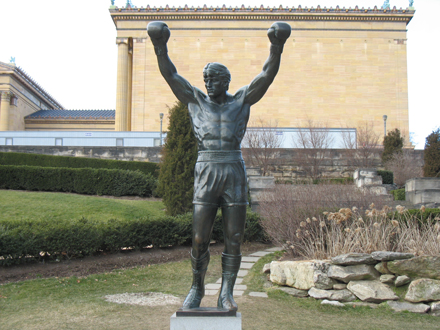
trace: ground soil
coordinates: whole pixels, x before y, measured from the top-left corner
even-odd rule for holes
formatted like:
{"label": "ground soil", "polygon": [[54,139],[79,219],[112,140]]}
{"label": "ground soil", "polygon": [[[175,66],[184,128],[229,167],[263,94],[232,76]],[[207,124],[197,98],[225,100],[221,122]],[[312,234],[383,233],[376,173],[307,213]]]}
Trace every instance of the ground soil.
{"label": "ground soil", "polygon": [[[112,254],[104,254],[71,260],[36,262],[19,265],[7,266],[0,266],[0,284],[38,278],[59,277],[68,277],[72,276],[83,277],[92,274],[96,274],[108,272],[117,269],[122,269],[145,265],[155,264],[178,261],[189,258],[190,247],[179,247],[160,249],[146,249],[142,251],[128,251]],[[245,255],[272,247],[267,244],[253,242],[251,243],[246,243],[242,245],[242,254]],[[224,245],[216,242],[210,246],[211,255],[219,255],[223,251]]]}

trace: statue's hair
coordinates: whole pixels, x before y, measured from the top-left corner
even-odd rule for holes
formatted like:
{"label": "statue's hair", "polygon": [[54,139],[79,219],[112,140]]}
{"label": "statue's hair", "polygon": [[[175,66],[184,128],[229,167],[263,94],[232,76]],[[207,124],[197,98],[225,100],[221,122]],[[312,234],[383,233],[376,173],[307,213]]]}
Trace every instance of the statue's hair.
{"label": "statue's hair", "polygon": [[214,73],[215,75],[224,79],[229,83],[230,83],[231,79],[231,75],[227,67],[222,64],[215,62],[211,62],[213,63],[209,63],[204,67],[203,71],[204,77],[205,75],[208,70]]}

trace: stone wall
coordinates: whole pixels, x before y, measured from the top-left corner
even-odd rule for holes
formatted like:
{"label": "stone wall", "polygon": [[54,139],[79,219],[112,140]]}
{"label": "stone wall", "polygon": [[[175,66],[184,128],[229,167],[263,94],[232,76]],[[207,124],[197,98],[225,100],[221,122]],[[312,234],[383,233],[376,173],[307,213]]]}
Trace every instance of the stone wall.
{"label": "stone wall", "polygon": [[156,163],[160,162],[161,155],[160,154],[161,147],[78,147],[56,146],[0,146],[0,152],[8,152],[31,153],[60,156],[82,157],[119,160],[130,161],[154,162]]}
{"label": "stone wall", "polygon": [[440,178],[414,178],[407,181],[405,185],[405,196],[406,200],[418,206],[424,205],[424,206],[436,208],[440,206]]}
{"label": "stone wall", "polygon": [[[411,254],[385,251],[377,251],[370,254],[362,253],[351,253],[334,257],[328,260],[280,261],[274,261],[263,268],[263,272],[270,272],[270,280],[281,287],[275,287],[297,297],[311,297],[322,300],[322,304],[329,304],[337,306],[368,306],[374,308],[380,303],[385,302],[395,311],[406,311],[418,313],[429,313],[434,316],[440,316],[440,257],[434,256],[415,256]],[[402,292],[399,297],[393,288],[400,287]]]}
{"label": "stone wall", "polygon": [[[63,156],[85,157],[96,158],[132,161],[141,161],[160,162],[160,147],[79,147],[57,146],[0,146],[0,152],[15,152],[32,153]],[[296,163],[295,158],[300,149],[278,149],[272,163],[268,175],[274,177],[275,181],[284,180],[292,180],[305,178],[305,174],[301,167]],[[327,151],[326,156],[323,162],[323,177],[337,178],[346,177],[352,177],[353,172],[356,168],[350,157],[350,153],[343,149],[331,149]],[[375,168],[381,167],[381,161],[379,153],[375,155],[373,163]],[[423,150],[415,150],[416,157],[423,160]],[[251,166],[247,162],[247,168]]]}

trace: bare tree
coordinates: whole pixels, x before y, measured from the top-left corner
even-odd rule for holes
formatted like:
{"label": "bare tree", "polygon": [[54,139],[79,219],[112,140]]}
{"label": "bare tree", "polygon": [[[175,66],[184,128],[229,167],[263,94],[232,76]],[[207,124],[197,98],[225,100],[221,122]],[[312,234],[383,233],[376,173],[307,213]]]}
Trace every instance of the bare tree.
{"label": "bare tree", "polygon": [[404,186],[407,180],[418,177],[423,177],[423,163],[422,159],[418,158],[413,150],[403,149],[402,153],[397,153],[393,155],[391,159],[385,165],[386,169],[392,171],[394,176],[394,183],[400,187]]}
{"label": "bare tree", "polygon": [[310,119],[307,119],[305,127],[300,128],[293,138],[293,145],[299,150],[296,152],[295,159],[299,166],[302,168],[306,175],[314,180],[318,179],[322,174],[322,167],[328,155],[328,149],[330,149],[333,143],[333,138],[330,133],[330,130],[326,124],[321,124]]}
{"label": "bare tree", "polygon": [[376,156],[382,152],[382,147],[380,143],[381,136],[374,131],[374,123],[365,121],[364,125],[360,126],[356,129],[357,133],[356,136],[350,131],[342,131],[343,147],[347,150],[348,162],[350,167],[359,168],[363,168],[374,167]]}
{"label": "bare tree", "polygon": [[283,142],[283,135],[277,131],[277,122],[266,121],[261,118],[251,121],[242,142],[243,146],[243,153],[246,163],[261,169],[263,176],[267,174],[271,165],[275,165],[278,161],[279,149]]}

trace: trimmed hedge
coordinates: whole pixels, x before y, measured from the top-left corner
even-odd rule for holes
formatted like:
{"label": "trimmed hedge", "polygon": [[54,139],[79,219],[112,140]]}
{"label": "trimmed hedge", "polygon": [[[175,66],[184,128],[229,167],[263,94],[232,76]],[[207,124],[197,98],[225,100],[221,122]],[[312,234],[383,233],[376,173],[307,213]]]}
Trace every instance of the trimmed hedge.
{"label": "trimmed hedge", "polygon": [[104,195],[121,196],[126,195],[147,196],[151,196],[157,184],[156,179],[150,174],[144,174],[139,171],[135,171],[111,169],[75,168],[47,167],[25,166],[0,165],[0,189],[11,189],[20,190],[43,191],[70,192],[93,195]]}
{"label": "trimmed hedge", "polygon": [[394,197],[394,201],[395,200],[405,201],[405,188],[401,188],[403,189],[398,189],[390,191],[390,195],[391,193]]}
{"label": "trimmed hedge", "polygon": [[377,174],[382,177],[383,183],[384,184],[392,184],[394,183],[394,179],[393,172],[391,171],[383,170],[379,170],[378,169]]}
{"label": "trimmed hedge", "polygon": [[[0,257],[0,264],[7,265],[21,263],[27,260],[38,259],[42,257],[58,258],[65,257],[69,258],[89,255],[102,251],[109,251],[114,252],[124,248],[140,249],[148,246],[163,247],[191,244],[192,228],[192,213],[176,216],[177,217],[166,216],[159,218],[139,218],[134,221],[114,219],[108,221],[90,220],[86,218],[75,220],[66,220],[56,221],[52,219],[30,220],[0,220]],[[259,215],[248,210],[244,241],[257,241],[266,240],[266,236],[259,224]],[[220,215],[217,216],[213,234],[214,239],[221,241],[223,236]]]}
{"label": "trimmed hedge", "polygon": [[145,162],[110,160],[78,157],[58,156],[35,154],[8,152],[0,152],[0,164],[5,165],[22,165],[48,167],[82,168],[98,168],[126,170],[134,171],[138,170],[145,174],[150,174],[157,178],[159,166],[155,163]]}

